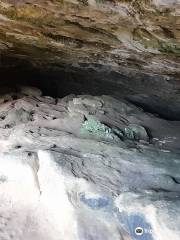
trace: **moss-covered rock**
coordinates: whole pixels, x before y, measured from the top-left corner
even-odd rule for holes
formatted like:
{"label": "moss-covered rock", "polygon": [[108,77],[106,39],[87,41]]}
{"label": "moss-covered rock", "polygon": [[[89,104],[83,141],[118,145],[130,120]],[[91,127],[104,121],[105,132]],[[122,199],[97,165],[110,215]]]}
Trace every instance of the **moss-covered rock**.
{"label": "moss-covered rock", "polygon": [[165,43],[161,44],[161,45],[159,49],[160,52],[168,54],[173,54],[179,56],[180,56],[180,44],[178,45],[179,44],[169,43]]}
{"label": "moss-covered rock", "polygon": [[103,124],[99,121],[92,118],[88,118],[83,124],[81,130],[80,128],[80,133],[83,135],[87,135],[94,136],[100,138],[112,140],[119,140],[118,136],[107,126]]}

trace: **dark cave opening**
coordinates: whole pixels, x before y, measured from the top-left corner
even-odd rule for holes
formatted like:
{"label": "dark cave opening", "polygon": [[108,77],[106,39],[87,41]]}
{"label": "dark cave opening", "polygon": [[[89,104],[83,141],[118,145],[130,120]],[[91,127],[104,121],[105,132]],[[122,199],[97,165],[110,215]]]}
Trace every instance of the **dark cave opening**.
{"label": "dark cave opening", "polygon": [[162,98],[158,96],[154,95],[148,95],[140,94],[138,95],[128,96],[126,99],[133,104],[141,108],[146,112],[148,112],[155,115],[160,118],[171,121],[180,121],[180,99],[170,99]]}
{"label": "dark cave opening", "polygon": [[16,88],[20,85],[26,85],[36,87],[40,89],[43,93],[43,95],[55,97],[59,97],[60,98],[70,94],[74,94],[78,95],[82,94],[99,95],[105,94],[109,95],[113,95],[114,97],[118,97],[120,92],[117,84],[106,80],[107,76],[106,77],[107,73],[105,72],[101,74],[92,69],[77,68],[70,66],[62,65],[50,67],[45,68],[40,66],[36,67],[24,61],[17,64],[3,67],[5,66],[0,67],[0,74],[1,78],[0,85],[1,89],[5,87],[12,88],[10,87]]}
{"label": "dark cave opening", "polygon": [[50,96],[55,98],[59,97],[60,98],[72,94],[81,95],[79,94],[100,95],[110,95],[116,98],[124,97],[128,94],[133,94],[134,92],[130,86],[129,88],[129,78],[125,74],[121,74],[113,70],[109,67],[97,64],[87,64],[83,63],[79,65],[75,64],[75,65],[51,63],[42,65],[42,63],[33,63],[32,59],[29,60],[11,55],[12,56],[6,55],[0,55],[0,88],[3,89],[6,87],[11,88],[11,87],[15,88],[21,85],[31,86],[39,88],[43,93],[43,95]]}
{"label": "dark cave opening", "polygon": [[95,64],[90,66],[85,64],[75,66],[64,64],[49,64],[48,66],[36,65],[27,60],[14,57],[1,56],[0,67],[0,77],[1,75],[0,88],[1,93],[5,89],[16,88],[20,85],[31,86],[39,88],[43,93],[43,95],[59,98],[72,94],[80,95],[82,94],[99,95],[110,95],[117,99],[124,98],[131,103],[141,108],[146,112],[156,115],[160,118],[172,121],[180,121],[180,99],[176,98],[171,99],[163,93],[164,88],[170,88],[163,76],[158,76],[158,82],[156,77],[145,75],[139,75],[132,77],[132,73],[129,77],[128,74],[120,73],[110,68]]}

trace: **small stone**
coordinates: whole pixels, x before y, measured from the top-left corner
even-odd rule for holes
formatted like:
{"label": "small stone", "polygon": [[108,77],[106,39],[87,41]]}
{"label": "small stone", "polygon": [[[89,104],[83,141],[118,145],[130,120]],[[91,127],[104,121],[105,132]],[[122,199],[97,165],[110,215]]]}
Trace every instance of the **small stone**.
{"label": "small stone", "polygon": [[135,124],[131,124],[127,126],[124,130],[125,135],[128,139],[135,140],[140,140],[149,141],[149,137],[145,128],[142,126]]}

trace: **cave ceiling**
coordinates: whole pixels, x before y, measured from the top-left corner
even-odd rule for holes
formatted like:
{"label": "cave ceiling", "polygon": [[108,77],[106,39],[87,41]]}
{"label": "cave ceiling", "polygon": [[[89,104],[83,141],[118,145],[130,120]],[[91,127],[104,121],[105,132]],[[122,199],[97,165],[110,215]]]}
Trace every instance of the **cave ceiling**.
{"label": "cave ceiling", "polygon": [[45,0],[35,1],[23,1],[10,0],[8,1],[0,1],[0,52],[31,60],[34,64],[57,63],[79,64],[84,63],[94,63],[108,65],[115,67],[127,67],[141,71],[160,74],[176,74],[180,72],[178,58],[180,54],[180,48],[179,44],[180,36],[180,10],[178,1],[157,0],[151,1],[108,1],[100,0],[94,1],[90,0],[74,1],[49,1]]}
{"label": "cave ceiling", "polygon": [[[180,55],[180,4],[179,0],[135,0],[131,1],[127,0],[122,1],[90,0],[55,0],[51,1],[47,0],[42,0],[38,1],[32,0],[27,1],[23,0],[2,0],[0,4],[0,67],[7,69],[21,65],[27,66],[29,64],[34,67],[39,69],[55,71],[58,69],[66,68],[76,71],[82,69],[85,77],[87,71],[96,71],[99,75],[103,73],[107,81],[112,81],[116,84],[125,88],[137,88],[137,92],[142,93],[151,92],[153,89],[153,94],[159,94],[173,96],[179,95]],[[131,81],[127,80],[127,76]]]}

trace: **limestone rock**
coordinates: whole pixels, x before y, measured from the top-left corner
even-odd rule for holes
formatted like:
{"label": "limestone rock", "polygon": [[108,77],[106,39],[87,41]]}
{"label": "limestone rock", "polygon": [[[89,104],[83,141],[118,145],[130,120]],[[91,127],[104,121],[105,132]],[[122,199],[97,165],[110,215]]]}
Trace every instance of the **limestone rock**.
{"label": "limestone rock", "polygon": [[[83,96],[70,96],[58,100],[57,104],[53,101],[47,101],[47,97],[22,96],[22,98],[0,104],[0,111],[3,117],[0,122],[0,203],[0,224],[4,227],[0,234],[0,238],[6,240],[10,238],[30,240],[79,240],[83,239],[102,240],[126,240],[143,238],[149,240],[168,240],[172,237],[178,240],[180,235],[179,228],[180,221],[179,217],[180,207],[179,201],[180,193],[180,153],[177,145],[180,141],[177,137],[171,141],[171,149],[168,141],[161,146],[154,142],[142,142],[131,139],[122,138],[117,141],[105,137],[101,138],[79,134],[84,123],[81,113],[76,112],[76,115],[72,116],[72,112],[68,111],[68,107],[73,98],[83,99]],[[157,142],[161,142],[177,132],[178,125],[173,125],[169,122],[146,113],[128,102],[128,111],[122,111],[118,106],[126,106],[126,102],[122,100],[122,102],[107,96],[101,96],[97,97],[89,96],[88,105],[95,109],[99,107],[103,108],[106,114],[100,114],[97,110],[92,117],[96,120],[88,122],[87,131],[110,135],[119,133],[114,129],[121,129],[126,117],[127,121],[139,122],[139,126],[149,125],[153,138],[157,138]],[[145,131],[137,127],[141,137],[145,138]],[[97,98],[103,102],[103,106],[95,105]],[[102,124],[102,117],[108,123],[108,127]],[[9,129],[5,127],[10,120],[13,121],[13,125],[9,125]],[[33,118],[29,117],[30,108],[33,113]],[[162,126],[165,130],[162,139]]]}

